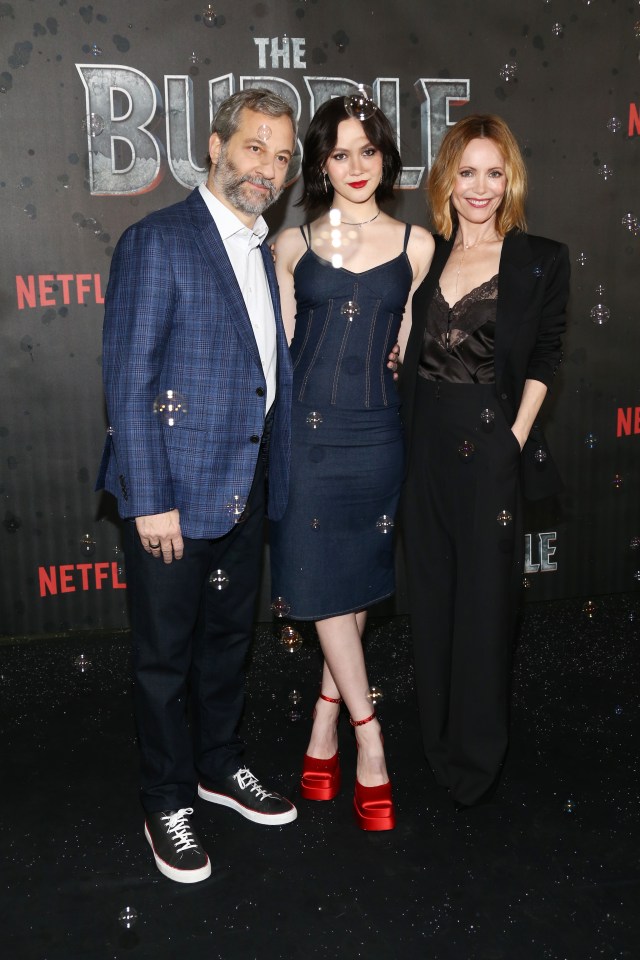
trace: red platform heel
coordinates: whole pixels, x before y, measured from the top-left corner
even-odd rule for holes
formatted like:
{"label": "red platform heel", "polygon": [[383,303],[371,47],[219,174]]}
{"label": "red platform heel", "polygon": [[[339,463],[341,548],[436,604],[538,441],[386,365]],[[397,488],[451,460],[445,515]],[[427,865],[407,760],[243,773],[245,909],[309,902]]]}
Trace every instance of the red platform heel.
{"label": "red platform heel", "polygon": [[[391,781],[372,787],[363,786],[356,778],[354,796],[354,811],[357,824],[361,829],[369,831],[383,831],[395,828],[396,820],[391,793]],[[363,720],[355,721],[350,718],[350,722],[353,727],[361,726],[371,721],[376,717],[374,713]]]}
{"label": "red platform heel", "polygon": [[[308,800],[325,801],[333,799],[339,791],[341,780],[341,776],[338,751],[334,756],[328,759],[318,759],[305,754],[304,758],[300,788],[302,797]],[[342,698],[330,698],[320,692],[319,697],[327,702],[341,704]]]}

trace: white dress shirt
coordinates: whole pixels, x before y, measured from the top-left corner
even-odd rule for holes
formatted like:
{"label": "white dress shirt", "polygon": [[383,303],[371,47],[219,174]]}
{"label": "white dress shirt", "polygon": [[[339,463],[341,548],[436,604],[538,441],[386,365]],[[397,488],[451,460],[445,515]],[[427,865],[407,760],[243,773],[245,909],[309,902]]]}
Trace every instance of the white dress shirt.
{"label": "white dress shirt", "polygon": [[277,354],[275,316],[260,246],[267,236],[268,228],[263,216],[258,217],[252,229],[245,226],[239,218],[210,192],[203,183],[199,189],[220,234],[245,302],[257,345],[266,382],[266,403],[265,412],[269,410],[275,398],[276,388],[276,370]]}

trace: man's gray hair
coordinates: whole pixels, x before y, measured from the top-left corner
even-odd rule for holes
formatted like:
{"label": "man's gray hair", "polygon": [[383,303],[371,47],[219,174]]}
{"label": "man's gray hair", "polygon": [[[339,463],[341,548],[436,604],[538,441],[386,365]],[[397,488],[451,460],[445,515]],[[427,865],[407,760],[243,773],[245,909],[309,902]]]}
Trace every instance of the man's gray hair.
{"label": "man's gray hair", "polygon": [[[240,125],[242,111],[246,109],[265,114],[272,117],[279,117],[286,116],[291,120],[294,136],[294,142],[297,135],[297,124],[293,108],[281,97],[269,90],[261,88],[243,90],[233,94],[223,101],[216,114],[211,127],[211,134],[217,133],[222,144],[227,144]],[[210,158],[207,158],[209,168],[211,165]]]}

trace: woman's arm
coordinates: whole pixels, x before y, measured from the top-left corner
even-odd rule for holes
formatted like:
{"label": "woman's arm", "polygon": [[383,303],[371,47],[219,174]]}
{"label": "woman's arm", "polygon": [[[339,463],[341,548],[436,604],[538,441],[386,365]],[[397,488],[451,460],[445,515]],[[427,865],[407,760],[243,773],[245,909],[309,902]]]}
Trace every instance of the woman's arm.
{"label": "woman's arm", "polygon": [[532,379],[526,379],[523,394],[516,418],[511,428],[522,449],[525,443],[547,393],[547,386],[542,382]]}
{"label": "woman's arm", "polygon": [[303,238],[298,228],[289,228],[277,237],[274,247],[275,267],[279,289],[283,322],[289,345],[294,337],[295,327],[296,307],[293,272],[298,261],[306,249]]}
{"label": "woman's arm", "polygon": [[413,271],[413,282],[408,296],[407,302],[398,335],[399,359],[401,363],[404,358],[404,354],[411,328],[412,318],[411,309],[414,292],[420,285],[426,276],[430,267],[435,247],[435,243],[431,234],[423,228],[414,226],[411,232],[407,252]]}

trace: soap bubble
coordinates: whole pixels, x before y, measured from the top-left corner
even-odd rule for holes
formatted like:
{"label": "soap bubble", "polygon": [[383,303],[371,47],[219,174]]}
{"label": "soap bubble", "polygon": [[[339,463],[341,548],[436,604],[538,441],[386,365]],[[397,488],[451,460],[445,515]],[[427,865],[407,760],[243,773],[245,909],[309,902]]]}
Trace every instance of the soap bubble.
{"label": "soap bubble", "polygon": [[595,614],[597,610],[597,605],[593,601],[589,600],[583,605],[582,609],[587,618],[592,619]]}
{"label": "soap bubble", "polygon": [[484,408],[480,415],[480,418],[485,427],[489,427],[493,425],[495,418],[495,412],[489,408]]}
{"label": "soap bubble", "polygon": [[511,513],[505,509],[501,511],[496,518],[499,524],[505,527],[511,522],[513,518]]}
{"label": "soap bubble", "polygon": [[376,522],[376,530],[384,534],[387,534],[393,531],[394,527],[394,519],[387,515],[381,515]]}
{"label": "soap bubble", "polygon": [[271,604],[271,610],[276,617],[286,617],[290,610],[290,604],[282,597],[276,597]]}
{"label": "soap bubble", "polygon": [[103,51],[98,45],[97,43],[93,43],[90,49],[91,54],[95,57],[102,55]]}
{"label": "soap bubble", "polygon": [[202,13],[202,19],[205,26],[209,27],[213,27],[216,22],[216,14],[212,4],[210,2]]}
{"label": "soap bubble", "polygon": [[384,694],[381,688],[375,686],[371,686],[367,694],[367,698],[372,704],[375,708],[384,698]]}
{"label": "soap bubble", "polygon": [[474,455],[475,451],[475,447],[473,443],[465,439],[458,448],[458,452],[461,459],[467,461],[472,459]]}
{"label": "soap bubble", "polygon": [[91,667],[91,662],[89,658],[84,654],[80,654],[74,661],[75,666],[78,671],[83,674],[87,672]]}
{"label": "soap bubble", "polygon": [[234,495],[225,505],[225,509],[228,515],[233,518],[235,523],[237,524],[245,519],[245,511],[247,504],[246,498],[245,498],[240,495]]}
{"label": "soap bubble", "polygon": [[187,407],[185,397],[177,391],[170,389],[161,393],[155,398],[153,408],[154,413],[160,417],[167,426],[172,427],[187,415]]}
{"label": "soap bubble", "polygon": [[229,585],[229,578],[227,573],[221,569],[217,569],[210,574],[209,579],[209,583],[211,587],[219,591],[226,589]]}
{"label": "soap bubble", "polygon": [[272,135],[272,131],[270,127],[266,124],[262,124],[258,127],[257,134],[257,138],[266,143],[270,139]]}
{"label": "soap bubble", "polygon": [[606,125],[608,129],[611,133],[616,134],[622,127],[622,123],[620,119],[614,116],[609,119]]}
{"label": "soap bubble", "polygon": [[280,641],[287,651],[288,652],[293,653],[302,645],[303,641],[298,631],[288,624],[281,629]]}
{"label": "soap bubble", "polygon": [[589,449],[593,449],[597,446],[598,442],[598,437],[594,434],[590,432],[585,436],[584,443]]}
{"label": "soap bubble", "polygon": [[541,465],[547,460],[547,453],[541,446],[534,452],[534,458],[537,463]]}
{"label": "soap bubble", "polygon": [[612,178],[614,174],[612,167],[606,163],[602,163],[598,168],[598,174],[606,181]]}
{"label": "soap bubble", "polygon": [[614,487],[614,488],[619,489],[622,487],[623,481],[623,477],[619,474],[615,474],[612,482]]}
{"label": "soap bubble", "polygon": [[136,909],[127,905],[119,914],[118,917],[119,924],[126,929],[131,929],[135,924],[137,922],[138,916]]}
{"label": "soap bubble", "polygon": [[341,315],[347,318],[351,321],[360,314],[360,308],[357,302],[353,301],[346,301],[342,306],[340,311]]}
{"label": "soap bubble", "polygon": [[499,76],[506,82],[510,82],[516,78],[518,67],[516,62],[507,62],[500,67]]}
{"label": "soap bubble", "polygon": [[373,98],[373,91],[371,87],[363,84],[358,84],[358,92],[344,97],[344,103],[345,109],[348,115],[361,121],[371,118],[375,112],[377,108]]}
{"label": "soap bubble", "polygon": [[587,253],[581,252],[577,255],[576,260],[576,261],[580,266],[584,266],[587,262],[588,258],[586,254]]}
{"label": "soap bubble", "polygon": [[555,37],[562,37],[564,33],[564,26],[561,22],[557,22],[552,25],[551,31]]}
{"label": "soap bubble", "polygon": [[83,555],[88,556],[93,556],[95,552],[96,543],[90,533],[85,533],[80,542],[81,551]]}
{"label": "soap bubble", "polygon": [[564,803],[563,809],[566,814],[573,814],[575,811],[575,803],[573,799],[569,798]]}
{"label": "soap bubble", "polygon": [[323,422],[323,418],[322,414],[318,411],[310,411],[306,418],[306,423],[315,429]]}
{"label": "soap bubble", "polygon": [[89,133],[91,137],[97,137],[104,131],[105,123],[104,118],[100,115],[96,113],[92,113],[87,117],[83,118],[82,123],[82,128]]}

